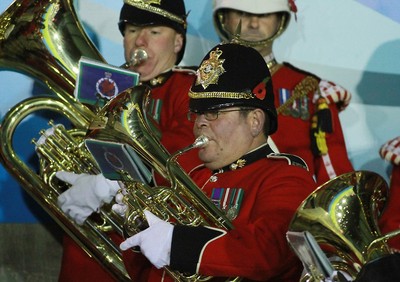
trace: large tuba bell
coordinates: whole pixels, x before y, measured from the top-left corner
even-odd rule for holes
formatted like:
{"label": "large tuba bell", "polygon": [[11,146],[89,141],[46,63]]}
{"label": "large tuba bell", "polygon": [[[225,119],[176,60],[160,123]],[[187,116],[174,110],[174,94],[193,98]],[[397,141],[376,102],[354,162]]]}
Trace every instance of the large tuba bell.
{"label": "large tuba bell", "polygon": [[[391,262],[399,261],[398,255],[393,254],[387,243],[390,238],[400,234],[400,229],[384,235],[380,233],[377,223],[384,206],[387,197],[388,187],[384,179],[378,174],[367,171],[356,171],[341,175],[327,182],[319,187],[305,199],[296,212],[289,227],[289,232],[309,232],[313,237],[324,254],[324,257],[329,259],[333,269],[347,274],[351,280],[360,281],[390,281],[388,280],[375,280],[371,278],[372,272],[384,278],[387,273],[383,272],[382,265],[387,265]],[[312,271],[304,276],[302,281],[325,281],[321,275],[322,271],[316,269],[318,263],[311,265],[303,260],[304,249],[299,248],[295,251],[303,261],[305,268]],[[399,275],[392,271],[391,275]]]}
{"label": "large tuba bell", "polygon": [[[78,67],[78,61],[83,56],[104,62],[102,57],[83,30],[72,5],[72,0],[15,0],[0,17],[0,68],[14,70],[28,75],[47,85],[56,94],[52,96],[28,98],[15,106],[6,114],[0,128],[0,143],[1,162],[11,175],[15,177],[26,191],[89,255],[93,257],[113,276],[119,281],[129,281],[130,279],[124,267],[119,249],[107,235],[110,227],[122,234],[121,225],[117,217],[107,210],[101,212],[101,218],[94,218],[87,221],[84,226],[78,226],[67,217],[57,206],[57,197],[65,188],[53,175],[59,170],[94,173],[98,172],[98,168],[88,151],[84,148],[82,140],[90,123],[95,117],[94,111],[74,99],[73,94]],[[61,126],[55,126],[45,145],[36,143],[40,157],[40,174],[37,173],[21,160],[14,150],[13,135],[20,122],[33,113],[42,110],[48,110],[62,114],[72,122],[74,129],[68,130]]]}

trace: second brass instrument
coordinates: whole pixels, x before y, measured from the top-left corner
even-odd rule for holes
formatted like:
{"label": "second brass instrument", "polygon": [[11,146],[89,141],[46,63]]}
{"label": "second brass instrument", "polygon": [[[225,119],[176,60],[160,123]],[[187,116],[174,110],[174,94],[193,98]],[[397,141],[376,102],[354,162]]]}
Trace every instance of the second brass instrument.
{"label": "second brass instrument", "polygon": [[[308,231],[315,239],[328,259],[331,259],[331,263],[335,270],[344,272],[356,281],[360,278],[365,267],[371,262],[394,256],[386,241],[400,234],[400,230],[381,235],[378,225],[378,218],[384,207],[387,198],[388,186],[384,179],[376,173],[368,171],[356,171],[341,175],[327,182],[319,187],[305,199],[296,212],[289,227],[289,231],[299,232]],[[316,276],[307,272],[302,281],[321,281],[321,277]],[[316,265],[308,267],[312,270]]]}

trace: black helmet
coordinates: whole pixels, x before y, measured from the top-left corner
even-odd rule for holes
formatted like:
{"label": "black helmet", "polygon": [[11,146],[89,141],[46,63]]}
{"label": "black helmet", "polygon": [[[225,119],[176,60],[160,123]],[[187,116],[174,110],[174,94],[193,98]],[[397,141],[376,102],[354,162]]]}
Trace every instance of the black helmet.
{"label": "black helmet", "polygon": [[182,48],[178,54],[176,65],[182,60],[186,43],[186,31],[187,27],[186,16],[187,18],[184,2],[183,0],[124,0],[124,4],[120,13],[120,19],[118,24],[120,32],[123,34],[125,28],[125,24],[128,23],[138,26],[167,26],[172,28],[183,36],[184,39]]}
{"label": "black helmet", "polygon": [[271,76],[268,68],[262,56],[253,48],[235,43],[228,43],[215,46],[203,59],[197,71],[197,79],[193,84],[189,92],[190,101],[189,106],[192,112],[202,112],[216,110],[234,106],[259,108],[263,110],[268,114],[270,122],[270,127],[269,134],[274,133],[277,129],[277,114],[274,102],[274,96]]}

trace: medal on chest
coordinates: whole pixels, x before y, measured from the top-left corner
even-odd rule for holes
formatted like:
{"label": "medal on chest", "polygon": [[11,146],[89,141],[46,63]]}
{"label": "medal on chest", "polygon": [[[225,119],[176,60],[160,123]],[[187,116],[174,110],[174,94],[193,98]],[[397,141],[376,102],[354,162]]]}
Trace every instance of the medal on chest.
{"label": "medal on chest", "polygon": [[218,207],[225,212],[226,216],[231,220],[235,219],[238,215],[243,198],[244,192],[242,188],[213,188],[211,196],[211,201]]}
{"label": "medal on chest", "polygon": [[282,114],[287,116],[291,116],[295,118],[301,118],[302,120],[306,120],[310,118],[309,109],[309,100],[307,96],[304,96],[296,98],[293,95],[293,91],[286,89],[279,89],[279,100],[280,106],[277,111]]}

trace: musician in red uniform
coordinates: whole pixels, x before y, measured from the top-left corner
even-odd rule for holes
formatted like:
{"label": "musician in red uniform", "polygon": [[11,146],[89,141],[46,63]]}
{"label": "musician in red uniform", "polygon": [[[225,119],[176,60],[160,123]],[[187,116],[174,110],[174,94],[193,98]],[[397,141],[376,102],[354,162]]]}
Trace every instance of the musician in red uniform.
{"label": "musician in red uniform", "polygon": [[[210,141],[199,150],[199,156],[204,164],[194,170],[190,174],[204,194],[232,220],[234,228],[230,230],[213,227],[191,227],[165,222],[150,212],[145,211],[150,227],[124,241],[120,246],[124,251],[124,259],[127,269],[134,281],[165,281],[170,278],[163,267],[168,266],[171,270],[183,273],[217,277],[241,277],[246,280],[269,281],[298,281],[302,271],[301,263],[290,249],[286,239],[286,234],[291,220],[300,203],[317,187],[302,158],[289,154],[273,153],[267,142],[267,138],[279,128],[274,101],[272,82],[267,66],[258,52],[252,48],[237,44],[231,43],[217,45],[204,58],[197,72],[197,78],[190,89],[190,118],[195,122],[194,133],[196,137],[205,136]],[[139,245],[141,254],[129,249]],[[143,254],[153,265],[152,269],[143,258]]]}
{"label": "musician in red uniform", "polygon": [[[124,38],[125,60],[130,61],[132,53],[138,49],[145,50],[149,58],[142,63],[130,69],[139,73],[141,83],[148,85],[152,90],[151,102],[148,110],[149,114],[158,124],[158,128],[161,133],[161,143],[172,153],[192,143],[195,138],[192,131],[193,123],[187,120],[188,104],[188,91],[195,78],[195,72],[191,69],[180,68],[176,66],[181,60],[183,56],[186,42],[186,13],[183,0],[163,0],[159,1],[125,1],[120,14],[119,28]],[[70,188],[59,197],[59,205],[64,212],[79,224],[83,224],[88,216],[95,211],[105,202],[109,203],[120,188],[117,182],[107,180],[101,175],[81,175],[65,172],[58,172],[57,177],[71,184]],[[63,245],[63,256],[59,281],[115,281],[110,274],[104,270],[100,264],[90,257],[69,237],[65,235]],[[122,239],[118,236],[114,236],[117,242]],[[183,166],[190,165],[187,161]],[[191,162],[195,163],[192,157]]]}
{"label": "musician in red uniform", "polygon": [[349,160],[338,113],[347,106],[350,100],[350,93],[340,86],[297,68],[287,63],[277,64],[272,49],[274,40],[284,32],[289,22],[292,13],[298,11],[293,0],[251,0],[247,1],[235,0],[215,0],[213,12],[215,28],[223,41],[229,41],[234,38],[243,44],[253,47],[263,56],[272,75],[275,99],[278,115],[279,129],[269,141],[273,150],[294,154],[303,157],[319,185],[336,176],[353,170],[353,166]]}
{"label": "musician in red uniform", "polygon": [[[400,197],[400,136],[395,138],[383,144],[379,152],[382,159],[391,163],[392,167],[389,190],[389,195],[386,206],[382,215],[379,220],[379,225],[382,235],[395,230],[400,229],[400,207],[399,203]],[[400,236],[397,236],[387,242],[391,247],[399,252],[400,250]]]}

